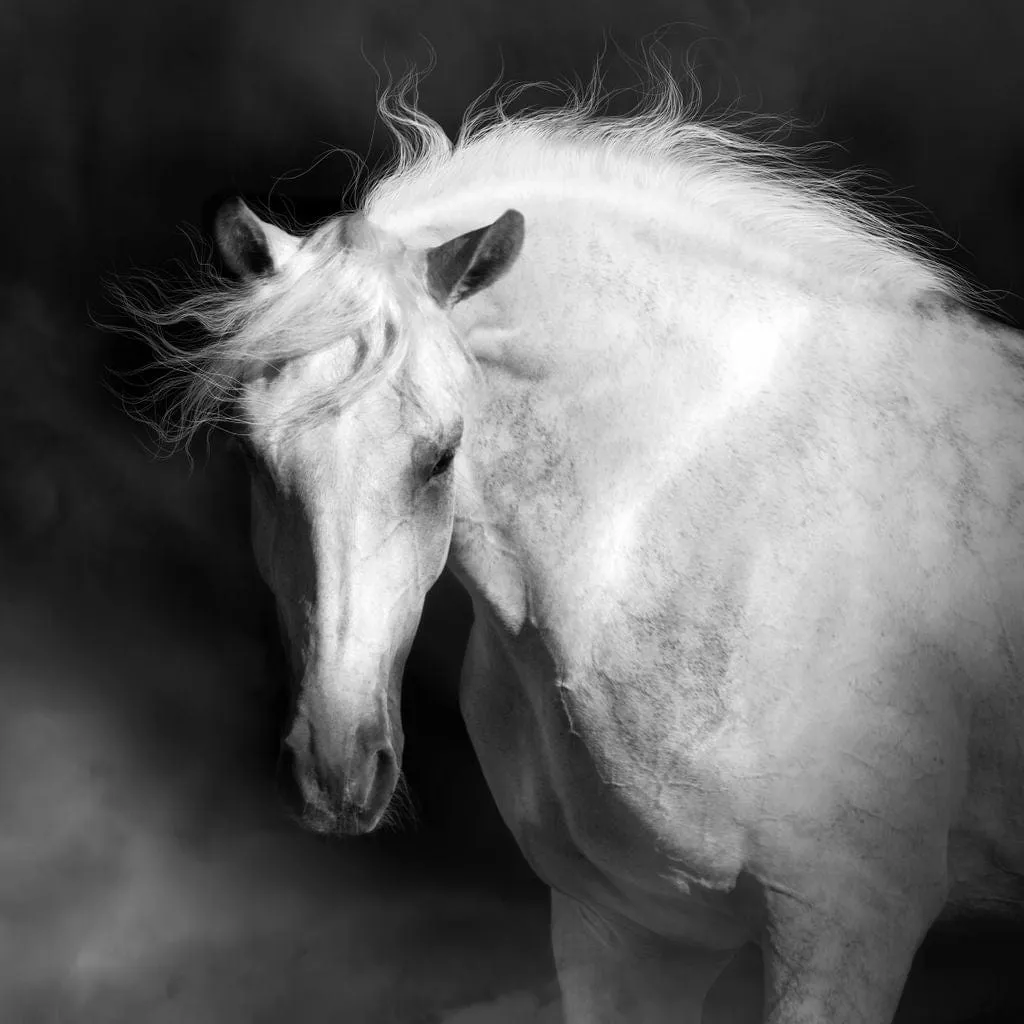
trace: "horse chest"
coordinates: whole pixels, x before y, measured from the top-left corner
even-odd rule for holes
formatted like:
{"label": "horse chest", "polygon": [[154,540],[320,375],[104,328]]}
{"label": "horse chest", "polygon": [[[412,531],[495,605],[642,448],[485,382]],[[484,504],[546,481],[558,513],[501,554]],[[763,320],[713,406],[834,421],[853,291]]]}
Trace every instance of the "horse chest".
{"label": "horse chest", "polygon": [[741,864],[741,838],[709,792],[694,786],[684,807],[661,803],[654,754],[629,766],[631,779],[616,777],[611,763],[622,751],[592,748],[576,726],[558,687],[549,679],[524,679],[522,672],[498,646],[486,642],[478,632],[472,640],[463,672],[462,709],[484,773],[501,814],[531,866],[547,884],[582,901],[618,912],[660,933],[693,938],[719,934],[723,942],[732,943],[745,929],[745,911],[734,891]]}

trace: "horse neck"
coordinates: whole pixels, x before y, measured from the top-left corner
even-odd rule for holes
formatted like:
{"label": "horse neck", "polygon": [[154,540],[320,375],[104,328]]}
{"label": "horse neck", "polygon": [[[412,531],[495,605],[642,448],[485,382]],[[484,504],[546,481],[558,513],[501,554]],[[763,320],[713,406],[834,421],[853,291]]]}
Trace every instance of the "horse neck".
{"label": "horse neck", "polygon": [[513,632],[544,606],[548,619],[567,603],[556,592],[561,585],[583,585],[566,567],[578,563],[582,572],[596,545],[631,535],[631,516],[676,473],[686,452],[736,408],[768,384],[786,341],[801,335],[807,307],[793,286],[760,280],[725,251],[711,251],[704,240],[630,213],[602,216],[568,206],[523,211],[531,228],[528,246],[513,273],[456,315],[481,366],[481,381],[474,400],[452,553],[455,570]]}
{"label": "horse neck", "polygon": [[[742,242],[705,229],[689,230],[672,220],[656,221],[649,207],[592,210],[571,204],[528,211],[529,241],[520,266],[479,305],[465,311],[462,326],[483,369],[484,394],[514,390],[535,415],[521,424],[518,444],[560,442],[570,450],[581,444],[611,472],[646,451],[679,450],[698,428],[706,429],[768,385],[780,363],[812,334],[810,329],[827,311],[836,334],[844,329],[835,297],[816,298],[795,273],[787,274],[787,254],[743,250]],[[504,405],[489,410],[501,420],[515,417],[515,408]]]}

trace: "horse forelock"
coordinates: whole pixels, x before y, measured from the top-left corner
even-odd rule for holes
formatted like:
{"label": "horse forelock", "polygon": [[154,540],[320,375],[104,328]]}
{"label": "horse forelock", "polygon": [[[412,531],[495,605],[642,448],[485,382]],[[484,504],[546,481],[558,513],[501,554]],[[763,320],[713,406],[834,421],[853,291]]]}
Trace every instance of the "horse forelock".
{"label": "horse forelock", "polygon": [[[330,218],[304,238],[295,256],[274,274],[241,284],[218,279],[193,292],[185,301],[163,308],[122,292],[122,302],[152,330],[149,339],[167,376],[158,395],[173,394],[174,406],[161,424],[163,439],[172,446],[185,443],[205,424],[244,429],[250,425],[239,400],[249,379],[263,372],[338,345],[354,345],[353,371],[345,380],[313,380],[300,399],[278,412],[277,432],[295,430],[340,411],[371,388],[392,380],[406,397],[426,411],[452,396],[425,393],[413,376],[403,373],[413,337],[430,334],[441,360],[449,362],[453,382],[468,357],[439,312],[432,307],[421,280],[422,269],[416,260],[407,257],[403,243],[374,227],[361,212]],[[161,328],[191,326],[194,336],[183,344],[169,340]]]}

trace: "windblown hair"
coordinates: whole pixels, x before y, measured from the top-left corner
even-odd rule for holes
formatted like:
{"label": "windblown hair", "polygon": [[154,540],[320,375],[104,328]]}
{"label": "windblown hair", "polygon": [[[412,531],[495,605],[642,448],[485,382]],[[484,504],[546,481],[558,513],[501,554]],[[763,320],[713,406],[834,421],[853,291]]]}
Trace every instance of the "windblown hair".
{"label": "windblown hair", "polygon": [[[728,239],[785,255],[820,280],[824,274],[841,290],[863,289],[909,303],[930,292],[964,303],[980,303],[960,276],[927,257],[910,233],[854,200],[849,176],[821,174],[805,161],[808,151],[787,149],[765,136],[770,119],[701,118],[699,91],[692,81],[689,99],[664,66],[648,66],[642,101],[629,116],[607,116],[609,99],[597,71],[588,86],[563,90],[567,101],[559,108],[510,113],[509,108],[530,85],[488,91],[470,107],[456,141],[417,107],[415,74],[384,90],[377,108],[396,145],[393,160],[367,183],[360,205],[370,223],[398,235],[430,224],[431,217],[482,191],[497,192],[510,201],[548,190],[570,194],[589,184],[613,197],[629,190],[681,212],[700,211]],[[295,421],[337,409],[383,378],[394,379],[410,353],[410,330],[426,298],[421,284],[397,272],[388,251],[346,246],[341,218],[331,218],[307,237],[297,258],[279,274],[239,285],[206,272],[183,302],[161,303],[161,291],[121,291],[120,300],[147,330],[145,334],[167,374],[159,393],[177,396],[171,412],[161,424],[165,442],[187,442],[202,424],[231,422],[241,384],[254,369],[306,355],[350,337],[358,349],[357,370],[349,380],[326,382]],[[202,345],[173,343],[161,328],[198,326]],[[451,358],[469,358],[454,337]]]}
{"label": "windblown hair", "polygon": [[434,212],[483,188],[511,197],[547,191],[573,196],[586,184],[602,185],[608,198],[618,199],[626,192],[661,199],[664,209],[715,214],[719,229],[741,242],[760,241],[769,249],[783,251],[816,270],[896,295],[935,291],[965,303],[972,300],[971,290],[961,276],[930,258],[910,227],[872,211],[867,180],[857,171],[827,175],[814,166],[823,145],[788,148],[772,140],[787,128],[784,121],[765,116],[702,113],[700,85],[691,76],[685,93],[667,67],[653,61],[644,66],[646,83],[634,112],[618,117],[605,114],[613,95],[605,90],[598,71],[587,86],[563,90],[567,100],[561,107],[512,113],[507,108],[534,85],[512,85],[499,91],[493,103],[487,93],[470,107],[454,144],[439,125],[415,107],[415,92],[406,81],[380,99],[378,111],[398,143],[392,166],[366,191],[362,205],[369,218],[385,229],[398,231],[419,225]]}
{"label": "windblown hair", "polygon": [[[395,377],[407,360],[412,333],[407,326],[428,304],[422,287],[380,247],[345,243],[342,217],[328,220],[303,240],[299,253],[273,275],[240,282],[223,278],[206,266],[189,284],[181,301],[169,301],[153,278],[140,278],[131,289],[121,284],[114,288],[120,302],[145,329],[138,331],[153,350],[163,376],[149,400],[154,403],[170,398],[170,408],[155,424],[162,442],[171,448],[187,444],[203,425],[218,425],[227,429],[247,426],[239,400],[243,385],[252,375],[344,342],[355,345],[354,369],[345,380],[321,380],[314,392],[304,396],[302,406],[285,411],[283,429],[294,429],[352,401],[383,377]],[[466,361],[460,344],[453,334],[444,354],[451,359]],[[173,328],[178,340],[166,335],[164,328]]]}

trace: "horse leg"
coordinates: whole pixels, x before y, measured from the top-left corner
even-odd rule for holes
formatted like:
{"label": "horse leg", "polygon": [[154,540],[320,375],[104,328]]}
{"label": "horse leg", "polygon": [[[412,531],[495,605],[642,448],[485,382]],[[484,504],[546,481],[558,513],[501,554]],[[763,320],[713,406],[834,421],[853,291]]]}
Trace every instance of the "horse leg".
{"label": "horse leg", "polygon": [[891,1024],[916,951],[935,915],[921,913],[921,906],[894,897],[880,901],[877,893],[835,882],[832,891],[845,893],[841,899],[833,896],[815,906],[793,896],[772,892],[767,900],[767,924],[762,944],[764,964],[765,1024]]}
{"label": "horse leg", "polygon": [[632,924],[598,913],[572,899],[552,891],[552,938],[566,1024],[701,1024],[704,998],[721,971],[727,966],[734,954],[734,950],[709,950],[672,943]]}

